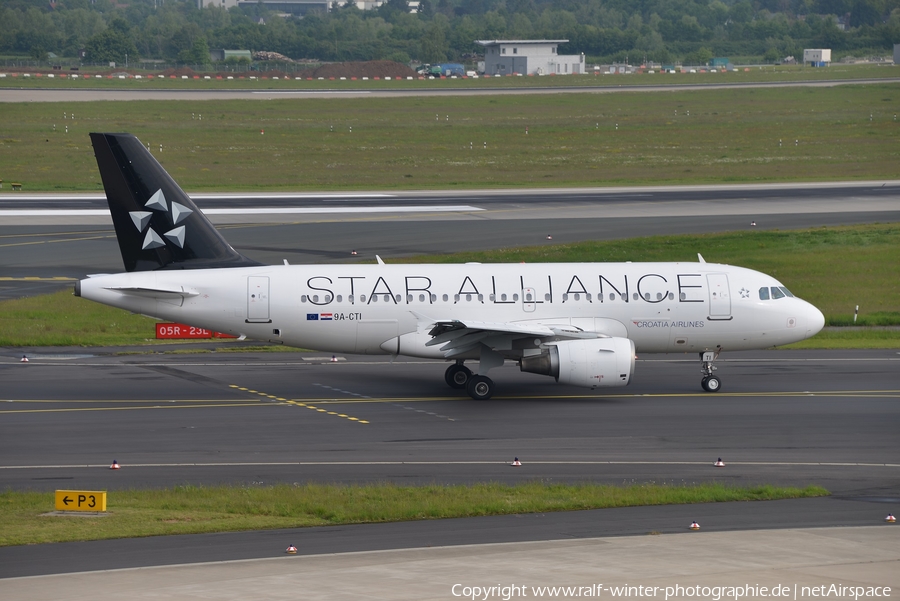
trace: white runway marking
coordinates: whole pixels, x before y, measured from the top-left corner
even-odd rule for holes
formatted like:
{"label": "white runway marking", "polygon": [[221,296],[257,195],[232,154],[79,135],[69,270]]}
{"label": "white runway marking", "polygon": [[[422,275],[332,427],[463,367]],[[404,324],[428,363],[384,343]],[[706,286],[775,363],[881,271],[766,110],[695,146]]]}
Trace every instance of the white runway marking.
{"label": "white runway marking", "polygon": [[[218,208],[204,209],[203,213],[207,215],[263,215],[286,214],[324,214],[347,213],[430,213],[483,211],[484,209],[468,205],[456,205],[422,206],[365,206],[343,207],[291,207],[257,208]],[[39,209],[35,210],[0,210],[0,218],[17,217],[70,217],[109,216],[109,211],[105,209]]]}
{"label": "white runway marking", "polygon": [[[419,466],[432,465],[498,465],[509,466],[509,461],[358,461],[284,462],[234,462],[212,463],[143,463],[122,465],[129,468],[184,467],[235,467],[258,466],[270,467],[279,466],[369,466],[410,465]],[[728,466],[811,467],[849,467],[900,468],[900,464],[894,463],[826,462],[740,462],[730,461]],[[522,465],[677,465],[712,466],[712,462],[668,461],[527,461]],[[109,463],[102,464],[73,464],[43,465],[0,466],[0,470],[31,469],[54,469],[109,468]]]}

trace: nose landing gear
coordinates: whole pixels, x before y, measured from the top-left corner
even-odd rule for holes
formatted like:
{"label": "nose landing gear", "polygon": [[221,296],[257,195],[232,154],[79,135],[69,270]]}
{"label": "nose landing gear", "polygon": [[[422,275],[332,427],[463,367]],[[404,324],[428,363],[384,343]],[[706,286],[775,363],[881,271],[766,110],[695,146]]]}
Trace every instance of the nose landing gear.
{"label": "nose landing gear", "polygon": [[703,376],[701,383],[702,388],[708,392],[716,392],[720,391],[721,385],[721,380],[712,373],[717,369],[713,364],[714,360],[718,357],[718,351],[707,351],[700,354],[702,364],[701,372]]}

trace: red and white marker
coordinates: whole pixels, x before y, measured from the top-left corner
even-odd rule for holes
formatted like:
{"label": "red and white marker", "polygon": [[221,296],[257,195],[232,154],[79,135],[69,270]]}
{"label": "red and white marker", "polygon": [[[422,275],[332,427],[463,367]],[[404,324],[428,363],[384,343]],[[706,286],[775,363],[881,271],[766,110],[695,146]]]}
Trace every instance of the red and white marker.
{"label": "red and white marker", "polygon": [[22,358],[21,358],[20,362],[25,363],[29,362],[29,360],[26,355],[23,354]]}
{"label": "red and white marker", "polygon": [[714,464],[715,467],[724,467],[725,465],[721,458],[718,458],[716,462]]}
{"label": "red and white marker", "polygon": [[888,516],[886,516],[884,521],[888,523],[894,523],[897,521],[895,516],[892,515],[894,514],[888,514]]}
{"label": "red and white marker", "polygon": [[690,526],[690,529],[695,531],[700,530],[700,525],[695,521],[694,520]]}
{"label": "red and white marker", "polygon": [[297,548],[293,545],[288,545],[290,546],[286,549],[286,553],[289,554],[296,554],[297,552]]}
{"label": "red and white marker", "polygon": [[116,470],[120,469],[120,466],[116,460],[114,460],[110,466],[109,470]]}
{"label": "red and white marker", "polygon": [[511,465],[514,466],[520,466],[522,465],[518,457],[515,457],[514,460]]}

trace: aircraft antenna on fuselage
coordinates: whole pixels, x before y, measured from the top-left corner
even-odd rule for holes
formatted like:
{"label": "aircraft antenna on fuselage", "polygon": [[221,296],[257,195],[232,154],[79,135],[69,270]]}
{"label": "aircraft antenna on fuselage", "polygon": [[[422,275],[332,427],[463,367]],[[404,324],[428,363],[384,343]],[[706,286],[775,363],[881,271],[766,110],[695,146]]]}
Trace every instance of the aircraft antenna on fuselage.
{"label": "aircraft antenna on fuselage", "polygon": [[704,259],[700,253],[697,254],[699,263],[706,263],[705,259]]}

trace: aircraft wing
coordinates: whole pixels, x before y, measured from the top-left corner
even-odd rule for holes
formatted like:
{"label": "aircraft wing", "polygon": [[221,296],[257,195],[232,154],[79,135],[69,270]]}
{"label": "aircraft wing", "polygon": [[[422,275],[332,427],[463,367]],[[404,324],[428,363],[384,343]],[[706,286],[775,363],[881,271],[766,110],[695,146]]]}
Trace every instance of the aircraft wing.
{"label": "aircraft wing", "polygon": [[510,348],[509,343],[514,340],[524,338],[552,339],[603,338],[608,336],[594,332],[587,332],[576,327],[564,324],[543,324],[535,322],[487,322],[471,320],[426,320],[431,322],[431,328],[428,333],[433,338],[426,342],[426,346],[442,345],[440,349],[446,358],[451,358],[468,353],[482,344],[492,348]]}

